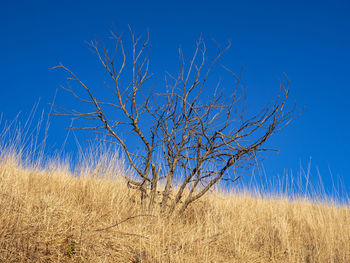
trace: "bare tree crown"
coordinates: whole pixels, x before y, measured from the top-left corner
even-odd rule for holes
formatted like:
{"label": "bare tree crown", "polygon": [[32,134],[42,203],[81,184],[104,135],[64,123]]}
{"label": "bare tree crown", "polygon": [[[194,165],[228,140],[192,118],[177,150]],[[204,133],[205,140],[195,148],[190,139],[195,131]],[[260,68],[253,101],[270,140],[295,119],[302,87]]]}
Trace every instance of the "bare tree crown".
{"label": "bare tree crown", "polygon": [[[69,74],[69,79],[77,83],[81,90],[69,86],[64,88],[83,104],[87,104],[91,109],[83,113],[56,106],[56,114],[90,121],[94,126],[73,127],[76,129],[89,130],[104,136],[104,140],[118,144],[124,152],[130,165],[135,170],[138,179],[126,175],[125,178],[129,186],[139,190],[142,202],[151,210],[157,203],[164,212],[174,212],[183,213],[190,204],[200,198],[221,180],[235,182],[240,176],[237,170],[249,166],[255,159],[258,153],[269,149],[262,148],[268,139],[287,125],[295,116],[295,106],[286,110],[286,104],[289,93],[289,81],[280,84],[279,93],[271,104],[263,106],[258,114],[247,117],[245,113],[244,92],[239,85],[241,77],[224,67],[222,68],[233,76],[233,84],[229,87],[231,96],[227,97],[216,87],[211,87],[208,78],[214,67],[229,48],[230,44],[223,48],[218,45],[216,56],[209,58],[206,51],[206,46],[202,38],[198,40],[192,57],[187,64],[180,49],[179,56],[179,69],[176,75],[167,74],[165,84],[161,89],[148,92],[145,83],[152,76],[149,72],[149,38],[143,41],[130,30],[132,43],[130,54],[125,50],[122,38],[113,34],[114,45],[112,50],[107,49],[103,42],[91,42],[90,46],[96,54],[101,64],[107,72],[112,84],[105,84],[114,96],[108,101],[98,99],[93,90],[68,68],[61,64],[56,68],[61,68]],[[138,140],[143,147],[135,151],[123,134],[128,131],[134,140]],[[112,109],[117,114],[111,115],[108,109]],[[212,92],[208,98],[208,91]]]}

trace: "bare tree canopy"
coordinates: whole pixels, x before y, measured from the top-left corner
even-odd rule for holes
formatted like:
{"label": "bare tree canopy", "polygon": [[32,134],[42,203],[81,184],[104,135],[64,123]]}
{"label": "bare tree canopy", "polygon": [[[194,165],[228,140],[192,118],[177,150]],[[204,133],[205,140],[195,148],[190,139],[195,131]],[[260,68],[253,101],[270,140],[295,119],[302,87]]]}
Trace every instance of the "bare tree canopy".
{"label": "bare tree canopy", "polygon": [[[88,110],[80,112],[56,106],[56,114],[91,122],[92,126],[82,125],[74,129],[90,130],[103,136],[101,139],[118,144],[124,152],[130,165],[136,172],[137,178],[125,176],[128,186],[140,190],[141,200],[151,210],[157,203],[164,212],[172,213],[176,211],[181,214],[194,201],[200,198],[221,180],[234,182],[240,178],[239,169],[251,166],[259,152],[270,150],[263,147],[268,139],[287,125],[296,117],[295,104],[288,110],[286,105],[289,94],[289,82],[287,78],[280,85],[279,92],[273,102],[262,107],[258,113],[252,116],[246,116],[244,92],[240,84],[241,77],[225,67],[221,68],[231,75],[233,80],[229,89],[230,96],[220,91],[221,87],[210,84],[208,78],[220,59],[230,47],[230,43],[222,49],[218,44],[216,55],[210,59],[207,55],[206,46],[202,38],[197,41],[195,50],[189,62],[185,62],[182,51],[179,51],[179,69],[176,75],[168,74],[163,88],[150,90],[144,86],[151,76],[149,70],[149,54],[150,48],[148,36],[144,42],[131,31],[131,53],[126,51],[121,37],[113,33],[114,46],[110,51],[103,42],[91,42],[90,46],[96,54],[101,64],[109,75],[109,82],[105,82],[112,95],[110,100],[101,100],[95,95],[95,91],[86,84],[74,73],[62,64],[58,66],[69,74],[69,80],[76,82],[79,87],[63,87],[78,101],[87,105]],[[130,144],[138,140],[142,148],[135,150]],[[125,131],[129,132],[133,142],[129,142],[125,137]]]}

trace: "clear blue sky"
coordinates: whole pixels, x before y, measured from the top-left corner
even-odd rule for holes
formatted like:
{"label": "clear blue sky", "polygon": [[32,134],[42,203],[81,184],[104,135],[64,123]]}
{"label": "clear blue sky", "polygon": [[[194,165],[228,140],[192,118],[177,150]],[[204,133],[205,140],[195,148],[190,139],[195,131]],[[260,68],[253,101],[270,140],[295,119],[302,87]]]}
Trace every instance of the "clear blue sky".
{"label": "clear blue sky", "polygon": [[[260,102],[272,98],[278,89],[278,80],[285,71],[291,81],[291,97],[304,112],[301,117],[272,139],[270,145],[280,149],[279,154],[272,154],[263,162],[268,176],[282,174],[287,170],[299,171],[300,161],[305,169],[312,156],[312,175],[317,177],[316,169],[320,170],[325,186],[330,189],[330,169],[334,178],[341,178],[346,189],[350,190],[349,153],[350,112],[349,107],[350,89],[349,85],[350,67],[350,1],[329,0],[325,1],[190,1],[106,1],[17,1],[1,0],[0,5],[0,91],[0,112],[10,121],[21,110],[25,115],[40,98],[44,108],[51,101],[59,85],[65,83],[64,74],[47,69],[61,62],[95,85],[103,85],[103,79],[96,72],[97,65],[95,57],[84,42],[97,38],[106,39],[111,29],[126,33],[128,24],[138,33],[143,34],[149,28],[152,47],[151,60],[153,72],[160,76],[167,71],[177,69],[177,50],[180,45],[188,55],[192,53],[195,41],[201,33],[208,42],[214,37],[220,44],[232,39],[232,47],[225,58],[225,64],[236,71],[243,65],[244,69],[242,83],[249,90],[248,105],[253,108]],[[69,120],[53,116],[49,133],[50,150],[60,146],[66,134],[65,128],[69,126]],[[66,103],[67,94],[59,89],[56,102]]]}

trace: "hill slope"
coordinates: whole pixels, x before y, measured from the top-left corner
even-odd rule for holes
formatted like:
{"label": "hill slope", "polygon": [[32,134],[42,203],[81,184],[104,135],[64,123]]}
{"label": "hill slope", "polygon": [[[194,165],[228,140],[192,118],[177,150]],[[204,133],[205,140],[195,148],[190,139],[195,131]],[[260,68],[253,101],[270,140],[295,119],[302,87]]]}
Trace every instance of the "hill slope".
{"label": "hill slope", "polygon": [[350,207],[339,207],[329,204],[315,204],[307,200],[289,201],[283,198],[265,199],[254,198],[248,194],[225,194],[218,191],[211,193],[192,205],[183,217],[169,220],[156,213],[152,215],[142,212],[136,196],[119,177],[113,178],[106,172],[102,174],[88,165],[79,177],[71,175],[63,166],[54,165],[43,170],[36,168],[23,168],[18,157],[2,157],[0,163],[0,262],[188,262],[350,262]]}

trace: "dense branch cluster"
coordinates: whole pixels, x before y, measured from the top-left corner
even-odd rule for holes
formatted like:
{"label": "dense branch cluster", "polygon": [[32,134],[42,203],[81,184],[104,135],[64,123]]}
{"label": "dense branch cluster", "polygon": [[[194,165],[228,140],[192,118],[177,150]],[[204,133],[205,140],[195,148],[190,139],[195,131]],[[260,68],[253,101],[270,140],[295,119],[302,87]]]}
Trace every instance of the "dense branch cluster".
{"label": "dense branch cluster", "polygon": [[[136,173],[138,178],[124,176],[129,186],[140,191],[142,201],[151,210],[157,203],[164,212],[172,213],[176,211],[183,213],[190,203],[200,198],[222,179],[234,182],[240,177],[235,170],[241,167],[246,167],[254,161],[258,152],[269,150],[262,147],[265,142],[274,134],[287,125],[294,117],[295,107],[290,110],[286,109],[286,104],[289,93],[288,80],[280,85],[280,91],[273,103],[265,106],[255,116],[245,117],[244,92],[239,85],[241,77],[224,67],[234,80],[229,91],[230,97],[219,91],[219,85],[213,87],[209,84],[208,77],[219,60],[230,47],[230,43],[223,49],[218,44],[215,58],[208,58],[205,44],[202,38],[198,40],[192,57],[187,64],[180,49],[179,56],[179,69],[177,75],[168,74],[163,88],[159,91],[153,90],[147,94],[146,81],[152,76],[149,72],[149,39],[143,42],[131,32],[132,47],[130,54],[125,50],[122,38],[113,34],[114,46],[111,53],[102,42],[91,42],[90,45],[111,79],[112,85],[106,84],[113,95],[113,100],[107,101],[98,99],[91,88],[69,69],[61,64],[57,67],[64,69],[70,75],[69,79],[77,82],[87,96],[87,99],[78,91],[70,86],[63,88],[68,91],[79,101],[88,105],[91,109],[86,112],[79,112],[57,107],[57,114],[90,121],[99,125],[75,127],[77,129],[90,130],[103,136],[104,140],[118,144],[124,152],[129,163]],[[142,150],[135,150],[129,141],[122,134],[127,130],[133,141],[138,140],[143,145]],[[117,113],[118,119],[113,118],[108,112],[107,107]]]}

